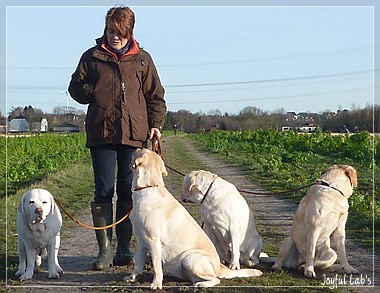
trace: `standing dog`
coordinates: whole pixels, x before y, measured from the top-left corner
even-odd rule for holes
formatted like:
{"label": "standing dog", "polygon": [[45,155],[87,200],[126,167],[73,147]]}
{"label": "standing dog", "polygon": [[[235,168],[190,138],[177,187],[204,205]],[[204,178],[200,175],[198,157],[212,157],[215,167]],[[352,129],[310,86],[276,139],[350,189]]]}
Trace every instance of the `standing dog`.
{"label": "standing dog", "polygon": [[210,287],[220,283],[219,278],[250,277],[261,276],[262,272],[254,269],[236,270],[231,270],[221,264],[216,250],[209,238],[187,211],[169,192],[164,185],[163,176],[168,176],[163,160],[155,153],[146,149],[136,151],[132,159],[133,180],[132,185],[133,209],[131,215],[131,219],[137,242],[136,262],[132,274],[124,278],[125,281],[134,282],[137,275],[142,273],[147,253],[151,255],[154,273],[153,281],[151,285],[152,289],[162,289],[163,274],[162,263],[164,264],[169,274],[180,279],[192,281],[196,287]]}
{"label": "standing dog", "polygon": [[[290,268],[300,268],[304,270],[304,275],[308,277],[316,277],[314,268],[324,269],[332,266],[338,257],[341,264],[347,274],[355,274],[359,272],[349,265],[346,257],[345,244],[345,226],[348,215],[349,204],[347,199],[353,194],[353,188],[357,186],[357,175],[356,171],[352,166],[344,165],[334,165],[323,172],[320,178],[308,191],[304,198],[301,201],[295,214],[289,236],[283,242],[280,249],[278,259],[272,268],[279,271],[281,267]],[[332,235],[337,247],[337,254],[330,246],[330,235]]]}
{"label": "standing dog", "polygon": [[22,281],[32,278],[35,266],[39,269],[41,262],[41,256],[47,249],[48,263],[48,278],[59,278],[63,271],[58,262],[58,253],[60,242],[60,231],[62,224],[62,219],[61,214],[57,206],[51,193],[43,189],[33,189],[28,191],[24,194],[18,207],[17,218],[18,245],[19,265],[16,274]]}
{"label": "standing dog", "polygon": [[200,205],[200,212],[204,226],[204,230],[214,244],[217,251],[221,259],[229,264],[229,268],[234,269],[240,269],[240,263],[249,266],[253,266],[259,263],[259,257],[262,246],[262,240],[256,229],[254,216],[246,201],[234,185],[212,173],[207,171],[200,170],[190,172],[185,176],[183,184],[182,200],[185,202],[192,202]]}

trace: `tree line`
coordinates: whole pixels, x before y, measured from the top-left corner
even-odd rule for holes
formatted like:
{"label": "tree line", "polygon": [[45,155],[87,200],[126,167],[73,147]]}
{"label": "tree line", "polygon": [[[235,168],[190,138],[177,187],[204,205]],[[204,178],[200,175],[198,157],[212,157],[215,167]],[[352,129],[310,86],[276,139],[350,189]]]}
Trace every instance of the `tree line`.
{"label": "tree line", "polygon": [[292,128],[298,128],[304,126],[313,126],[324,132],[356,132],[361,131],[380,132],[380,105],[368,106],[362,109],[342,110],[335,112],[325,112],[321,114],[313,113],[300,113],[286,112],[282,109],[271,113],[263,111],[255,107],[246,107],[235,115],[223,114],[217,110],[207,114],[201,113],[192,113],[186,110],[180,110],[176,112],[169,111],[166,120],[165,128],[170,129],[176,129],[186,132],[206,132],[210,130],[215,129],[234,131],[253,130],[271,128],[280,131],[285,126]]}
{"label": "tree line", "polygon": [[[374,105],[363,108],[356,108],[349,110],[340,110],[336,112],[325,112],[320,114],[314,113],[301,113],[287,112],[283,109],[272,112],[267,112],[255,107],[249,106],[244,108],[237,114],[224,114],[217,110],[206,113],[192,113],[188,110],[168,111],[165,123],[164,130],[177,130],[187,132],[205,132],[215,129],[234,131],[255,130],[262,128],[271,128],[279,131],[286,127],[293,128],[307,126],[312,126],[324,132],[357,132],[359,131],[380,132],[380,105]],[[42,118],[46,118],[49,123],[49,128],[64,123],[70,123],[79,126],[81,130],[84,130],[85,112],[72,107],[57,106],[53,109],[53,113],[45,113],[41,110],[34,107],[30,106],[12,108],[7,118],[9,120],[21,116],[27,119],[30,123],[41,121]],[[0,112],[0,120],[6,119]]]}

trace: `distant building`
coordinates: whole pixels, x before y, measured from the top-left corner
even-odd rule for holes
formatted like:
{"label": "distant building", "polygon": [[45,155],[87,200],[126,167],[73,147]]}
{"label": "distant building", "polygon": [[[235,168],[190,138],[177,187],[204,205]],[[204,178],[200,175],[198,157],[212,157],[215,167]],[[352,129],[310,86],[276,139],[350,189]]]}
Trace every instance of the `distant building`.
{"label": "distant building", "polygon": [[199,127],[198,131],[202,133],[207,133],[213,130],[221,129],[220,128],[220,127],[219,123],[216,123],[212,124],[206,124],[199,126]]}
{"label": "distant building", "polygon": [[13,133],[28,132],[29,132],[29,124],[25,117],[21,116],[19,116],[9,121],[9,132]]}
{"label": "distant building", "polygon": [[46,118],[42,118],[41,121],[42,122],[33,122],[32,125],[32,132],[39,132],[37,133],[43,132],[47,132],[48,130],[48,122]]}
{"label": "distant building", "polygon": [[80,127],[76,125],[69,123],[63,123],[63,124],[55,126],[53,129],[54,133],[55,132],[67,133],[80,132]]}

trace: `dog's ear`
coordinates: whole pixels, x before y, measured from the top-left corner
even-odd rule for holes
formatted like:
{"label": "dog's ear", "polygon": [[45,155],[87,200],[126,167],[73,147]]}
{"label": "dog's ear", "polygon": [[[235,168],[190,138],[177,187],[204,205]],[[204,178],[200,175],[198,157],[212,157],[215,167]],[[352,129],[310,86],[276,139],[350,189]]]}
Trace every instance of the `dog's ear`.
{"label": "dog's ear", "polygon": [[50,194],[51,202],[51,207],[50,212],[53,216],[54,215],[55,203],[53,195]]}
{"label": "dog's ear", "polygon": [[24,195],[22,197],[20,204],[18,208],[18,209],[23,215],[25,212],[25,207],[26,193],[24,193]]}
{"label": "dog's ear", "polygon": [[345,173],[349,178],[351,182],[351,183],[354,188],[357,187],[358,182],[357,181],[357,171],[351,166],[347,166],[345,169]]}
{"label": "dog's ear", "polygon": [[183,185],[183,189],[184,193],[189,193],[194,185],[195,184],[194,175],[192,171],[191,173],[187,174],[184,179]]}
{"label": "dog's ear", "polygon": [[162,176],[168,176],[168,173],[166,169],[164,161],[160,158],[161,160],[161,170]]}

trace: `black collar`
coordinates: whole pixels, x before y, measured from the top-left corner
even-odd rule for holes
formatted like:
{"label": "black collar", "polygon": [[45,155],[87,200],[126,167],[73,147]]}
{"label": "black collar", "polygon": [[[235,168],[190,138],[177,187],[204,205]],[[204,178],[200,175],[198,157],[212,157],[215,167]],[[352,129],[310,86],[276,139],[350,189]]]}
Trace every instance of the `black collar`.
{"label": "black collar", "polygon": [[316,182],[320,185],[322,185],[328,187],[337,191],[344,197],[345,197],[344,193],[340,190],[337,188],[332,186],[327,182],[323,180],[319,180]]}
{"label": "black collar", "polygon": [[209,186],[205,194],[204,195],[203,199],[201,200],[201,204],[203,203],[212,187],[214,183],[218,177],[219,176],[215,176],[215,177]]}

